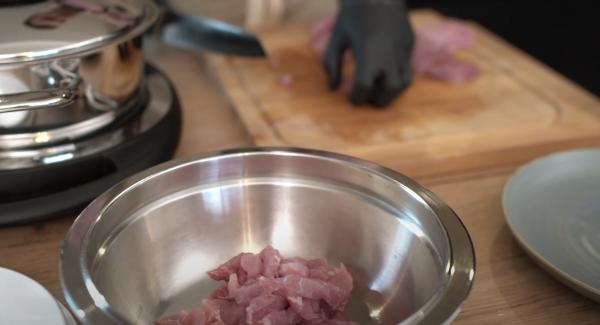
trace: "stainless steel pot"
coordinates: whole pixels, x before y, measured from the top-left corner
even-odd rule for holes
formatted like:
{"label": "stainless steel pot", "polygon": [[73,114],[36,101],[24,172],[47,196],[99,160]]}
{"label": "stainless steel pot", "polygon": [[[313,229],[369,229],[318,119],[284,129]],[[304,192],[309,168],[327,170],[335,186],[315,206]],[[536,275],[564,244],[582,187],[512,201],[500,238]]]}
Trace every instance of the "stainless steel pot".
{"label": "stainless steel pot", "polygon": [[[170,23],[168,30],[170,43],[187,48],[214,49],[224,52],[236,46],[245,50],[238,54],[263,54],[260,45],[253,37],[232,26],[210,20],[173,13],[165,7],[159,10],[151,0],[72,0],[38,1],[33,0],[20,5],[3,6],[0,1],[0,26],[3,31],[0,35],[0,82],[7,85],[0,85],[0,150],[9,150],[42,145],[87,135],[108,125],[127,112],[127,107],[133,107],[142,100],[139,95],[144,84],[143,75],[145,63],[142,47],[142,35],[152,27],[160,16]],[[11,89],[11,85],[25,85],[25,90],[21,87]],[[16,121],[11,124],[7,120]]]}
{"label": "stainless steel pot", "polygon": [[309,150],[266,148],[228,151],[187,160],[166,163],[123,181],[91,203],[80,215],[69,230],[61,253],[60,274],[63,291],[71,310],[83,324],[149,324],[163,315],[198,306],[200,302],[217,284],[206,276],[205,272],[241,251],[257,251],[270,243],[288,256],[325,257],[332,262],[343,262],[351,270],[355,285],[348,312],[349,318],[363,324],[442,324],[453,320],[470,290],[474,275],[474,252],[468,233],[454,212],[433,194],[405,176],[369,162],[331,153]]}
{"label": "stainless steel pot", "polygon": [[[56,1],[27,1],[22,5],[0,6],[0,24],[4,32],[0,33],[0,78],[3,82],[0,91],[0,150],[13,150],[45,145],[78,138],[92,133],[112,123],[144,100],[140,98],[145,63],[142,48],[142,34],[154,24],[160,13],[151,1],[143,0],[118,1],[114,0],[60,0]],[[25,85],[15,89],[13,85]]]}
{"label": "stainless steel pot", "polygon": [[38,3],[0,8],[0,19],[3,29],[13,29],[13,33],[3,33],[0,37],[0,73],[9,74],[26,79],[32,91],[9,94],[1,94],[0,112],[8,112],[24,110],[57,108],[73,105],[79,95],[87,94],[99,110],[113,108],[129,99],[138,89],[144,64],[140,35],[153,25],[158,16],[158,11],[151,1],[139,0],[120,1],[104,0],[63,0],[61,1],[44,1]]}

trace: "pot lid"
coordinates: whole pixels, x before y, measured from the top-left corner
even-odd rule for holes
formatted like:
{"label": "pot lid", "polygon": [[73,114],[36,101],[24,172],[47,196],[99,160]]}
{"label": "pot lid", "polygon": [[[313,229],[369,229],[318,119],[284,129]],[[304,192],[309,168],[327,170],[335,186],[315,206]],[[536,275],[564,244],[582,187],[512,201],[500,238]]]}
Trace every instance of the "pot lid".
{"label": "pot lid", "polygon": [[25,2],[21,5],[0,5],[0,28],[4,31],[12,31],[0,33],[0,64],[11,64],[47,60],[94,52],[102,48],[134,37],[144,32],[156,20],[158,12],[151,0],[56,0],[52,1]]}

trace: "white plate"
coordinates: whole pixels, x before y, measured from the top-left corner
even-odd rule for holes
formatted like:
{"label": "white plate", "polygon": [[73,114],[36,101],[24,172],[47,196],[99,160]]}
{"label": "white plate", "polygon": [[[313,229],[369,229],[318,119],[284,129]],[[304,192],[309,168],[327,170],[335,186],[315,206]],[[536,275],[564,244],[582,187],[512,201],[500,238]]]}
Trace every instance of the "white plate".
{"label": "white plate", "polygon": [[503,195],[503,207],[508,225],[519,243],[539,264],[560,280],[579,292],[595,300],[600,302],[600,149],[584,149],[554,154],[534,161],[519,169],[505,187]]}
{"label": "white plate", "polygon": [[66,311],[44,287],[32,279],[20,273],[4,268],[0,268],[0,325],[13,325],[17,324],[22,325],[70,325],[75,324],[73,319],[69,313],[63,313]]}

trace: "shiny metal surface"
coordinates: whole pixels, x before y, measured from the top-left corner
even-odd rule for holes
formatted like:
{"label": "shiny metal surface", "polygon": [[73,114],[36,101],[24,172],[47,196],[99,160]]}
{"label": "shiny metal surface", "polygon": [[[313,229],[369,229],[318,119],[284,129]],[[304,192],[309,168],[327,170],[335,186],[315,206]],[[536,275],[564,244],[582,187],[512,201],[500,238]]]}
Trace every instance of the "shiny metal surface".
{"label": "shiny metal surface", "polygon": [[600,148],[590,148],[557,153],[538,159],[520,168],[506,185],[503,195],[503,207],[509,228],[521,246],[539,265],[568,286],[594,300],[600,303]]}
{"label": "shiny metal surface", "polygon": [[45,1],[27,5],[7,6],[0,7],[0,19],[3,29],[11,29],[10,33],[0,33],[0,65],[12,65],[20,63],[36,62],[60,59],[77,56],[81,57],[132,39],[144,32],[155,22],[158,13],[152,1],[144,0],[62,0],[60,1]]}
{"label": "shiny metal surface", "polygon": [[[20,73],[29,72],[30,93],[0,93],[0,114],[25,110],[38,110],[42,108],[67,108],[75,110],[83,106],[89,110],[72,113],[58,113],[59,119],[53,116],[54,112],[46,114],[53,122],[58,119],[57,123],[46,123],[48,127],[44,128],[45,119],[28,119],[22,123],[34,123],[33,129],[47,131],[56,127],[81,122],[88,117],[95,118],[94,113],[115,110],[134,99],[140,87],[145,63],[142,48],[142,36],[157,20],[159,12],[152,0],[63,0],[38,2],[33,4],[0,7],[0,23],[4,30],[12,29],[12,33],[0,33],[0,74],[13,70]],[[173,31],[178,31],[171,43],[183,48],[208,48],[230,54],[265,56],[260,42],[254,36],[236,27],[218,21],[170,12],[169,28]],[[78,93],[73,87],[56,87],[65,77],[75,80],[81,80],[82,98],[86,105],[77,104]],[[25,140],[10,144],[10,139],[3,139],[4,148],[14,148],[23,147]],[[22,132],[22,125],[13,127],[16,132],[4,132],[0,128],[0,134]],[[21,134],[16,137],[22,139],[27,135]],[[91,121],[84,124],[97,125]],[[205,45],[195,44],[204,41]],[[99,119],[107,120],[108,116]],[[28,145],[36,144],[29,141]]]}
{"label": "shiny metal surface", "polygon": [[[82,137],[93,133],[109,125],[122,115],[128,112],[129,109],[139,104],[138,99],[134,98],[131,102],[121,106],[114,110],[106,112],[96,112],[92,114],[82,114],[82,110],[88,109],[83,101],[79,102],[75,107],[64,107],[53,110],[54,114],[42,114],[40,110],[32,114],[30,119],[23,122],[26,126],[20,128],[18,133],[10,133],[0,134],[0,152],[4,151],[26,150],[30,148],[42,145],[46,146],[50,146],[56,143],[66,141],[74,141]],[[82,118],[67,124],[55,123],[62,118],[71,117],[74,115]],[[39,128],[39,124],[53,125],[55,127]],[[28,126],[36,125],[31,130],[27,130]]]}
{"label": "shiny metal surface", "polygon": [[363,324],[441,324],[454,317],[470,289],[474,274],[474,252],[466,230],[454,212],[430,192],[401,174],[362,160],[326,152],[296,149],[265,148],[232,150],[187,160],[166,163],[141,173],[120,183],[94,201],[80,214],[67,235],[61,254],[60,272],[63,291],[70,308],[82,324],[150,324],[159,316],[186,308],[196,308],[200,301],[216,285],[204,273],[240,251],[257,251],[267,244],[273,245],[287,255],[328,258],[332,262],[344,262],[356,281],[348,312],[349,318]]}
{"label": "shiny metal surface", "polygon": [[142,37],[137,37],[114,46],[108,47],[99,52],[83,57],[79,69],[79,74],[86,81],[87,101],[88,104],[98,110],[103,111],[114,109],[131,98],[139,88],[141,77],[142,79],[145,62],[142,47]]}
{"label": "shiny metal surface", "polygon": [[5,112],[28,110],[29,117],[10,127],[0,128],[0,149],[18,149],[75,139],[92,133],[108,125],[137,105],[144,101],[142,94],[144,62],[140,47],[133,44],[142,44],[137,38],[114,47],[110,47],[99,53],[79,59],[60,60],[0,70],[0,77],[7,80],[15,79],[27,85],[28,90],[17,93],[0,93],[0,121],[4,121]]}
{"label": "shiny metal surface", "polygon": [[[61,132],[61,134],[52,134],[45,131],[28,134],[20,140],[15,134],[0,135],[0,170],[19,169],[44,165],[61,162],[66,160],[82,158],[102,151],[120,144],[146,131],[154,126],[167,114],[173,103],[175,95],[164,76],[155,71],[151,71],[145,75],[148,98],[148,102],[144,110],[139,117],[127,124],[98,134],[91,138],[84,140],[76,140],[65,144],[49,145],[38,148],[2,149],[3,141],[8,139],[14,143],[21,141],[37,141],[41,144],[51,136],[73,136],[81,131],[86,132],[90,126],[77,124],[68,126],[54,132]],[[98,116],[96,120],[92,119],[86,121],[105,125],[113,121],[118,111],[113,111]],[[127,106],[122,110],[129,110]],[[78,129],[81,125],[82,129]]]}
{"label": "shiny metal surface", "polygon": [[80,81],[76,80],[73,84],[66,88],[59,88],[19,93],[14,94],[0,95],[0,113],[5,113],[30,110],[47,109],[62,108],[73,104],[78,96],[77,87]]}
{"label": "shiny metal surface", "polygon": [[[133,106],[137,105],[137,101],[128,105],[124,105],[115,110],[91,116],[79,122],[66,125],[41,131],[37,131],[17,133],[0,134],[0,157],[2,154],[2,150],[9,152],[13,151],[26,150],[42,145],[47,148],[61,142],[67,141],[72,142],[84,136],[88,135],[109,125],[113,122],[120,116],[124,114]],[[71,108],[62,108],[66,110]]]}
{"label": "shiny metal surface", "polygon": [[[116,109],[132,99],[140,87],[145,62],[142,51],[141,35],[152,26],[158,16],[158,11],[150,0],[115,1],[111,0],[64,0],[60,1],[46,1],[30,5],[6,6],[0,8],[0,22],[5,29],[12,28],[14,33],[0,33],[0,72],[10,70],[30,71],[31,93],[0,94],[0,113],[21,110],[39,109],[45,106],[49,108],[68,108],[75,109],[82,106],[77,104],[76,99],[78,93],[73,87],[55,87],[60,82],[52,72],[66,72],[71,80],[81,80],[81,88],[86,96],[82,96],[88,110],[83,116],[88,116],[96,111],[104,112]],[[79,112],[71,114],[59,114],[63,120],[53,126],[79,123],[84,119]],[[68,69],[54,69],[61,67],[63,62],[76,63]]]}

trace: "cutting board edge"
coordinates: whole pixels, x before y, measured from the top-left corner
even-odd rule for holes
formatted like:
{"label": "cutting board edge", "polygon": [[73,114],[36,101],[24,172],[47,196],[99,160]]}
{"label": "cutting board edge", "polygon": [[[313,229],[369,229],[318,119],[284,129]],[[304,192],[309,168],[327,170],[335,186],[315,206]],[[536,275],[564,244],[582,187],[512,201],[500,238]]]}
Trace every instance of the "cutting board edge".
{"label": "cutting board edge", "polygon": [[237,74],[231,63],[231,58],[225,56],[213,54],[207,54],[205,57],[207,65],[207,70],[211,75],[220,88],[225,90],[225,95],[230,102],[234,111],[241,120],[255,145],[264,146],[285,146],[284,142],[269,125],[268,118],[263,114],[261,109],[257,102],[257,99],[253,97],[251,91],[246,86],[243,81]]}

